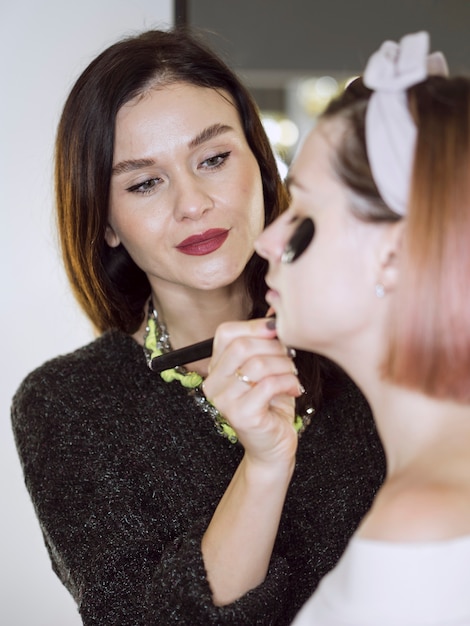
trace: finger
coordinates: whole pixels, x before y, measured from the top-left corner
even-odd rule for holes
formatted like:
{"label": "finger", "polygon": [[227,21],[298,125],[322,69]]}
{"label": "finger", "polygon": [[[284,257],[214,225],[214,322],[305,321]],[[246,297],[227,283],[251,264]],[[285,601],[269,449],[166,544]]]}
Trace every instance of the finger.
{"label": "finger", "polygon": [[[209,369],[209,373],[204,385],[204,390],[212,399],[227,386],[233,385],[235,381],[234,375],[239,371],[257,380],[263,376],[263,369],[267,374],[274,373],[289,372],[293,373],[295,369],[286,349],[276,338],[262,339],[256,337],[242,336],[233,340],[219,356],[216,362],[212,360]],[[249,369],[250,375],[245,369]]]}
{"label": "finger", "polygon": [[[239,380],[243,382],[258,383],[263,379],[269,376],[284,374],[293,374],[296,376],[298,372],[294,362],[286,353],[282,354],[268,355],[258,353],[247,359],[235,372]],[[245,382],[242,378],[245,377]]]}
{"label": "finger", "polygon": [[293,375],[281,375],[266,378],[254,387],[245,386],[241,383],[228,389],[219,397],[214,398],[214,405],[224,414],[228,414],[232,425],[237,431],[246,432],[270,427],[270,422],[278,420],[280,415],[273,416],[273,407],[280,409],[285,419],[292,425],[295,417],[295,410],[293,401],[289,401],[289,398],[293,399],[301,393],[298,382]]}
{"label": "finger", "polygon": [[276,337],[276,330],[272,318],[261,318],[247,321],[231,322],[222,323],[217,330],[214,339],[212,359],[212,364],[217,363],[219,357],[227,348],[227,346],[239,337],[256,337],[270,339]]}
{"label": "finger", "polygon": [[250,420],[257,414],[264,414],[269,413],[270,408],[277,397],[286,396],[293,398],[297,397],[303,393],[303,389],[296,376],[292,373],[282,374],[266,377],[258,383],[251,385],[237,379],[234,374],[225,386],[220,386],[217,392],[211,393],[212,388],[206,389],[206,383],[204,388],[210,396],[212,402],[221,413],[227,416],[234,426],[241,420],[246,419]]}

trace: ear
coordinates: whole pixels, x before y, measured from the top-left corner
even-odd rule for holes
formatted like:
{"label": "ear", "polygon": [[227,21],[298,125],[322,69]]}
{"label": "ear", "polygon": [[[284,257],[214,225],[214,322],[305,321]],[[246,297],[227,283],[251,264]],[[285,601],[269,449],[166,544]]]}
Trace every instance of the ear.
{"label": "ear", "polygon": [[120,242],[120,240],[118,236],[112,227],[108,224],[106,228],[105,235],[105,240],[109,247],[115,247],[119,246]]}
{"label": "ear", "polygon": [[404,232],[404,220],[399,221],[388,225],[384,231],[379,253],[379,268],[378,272],[377,283],[382,285],[387,293],[394,290],[398,281],[400,256]]}

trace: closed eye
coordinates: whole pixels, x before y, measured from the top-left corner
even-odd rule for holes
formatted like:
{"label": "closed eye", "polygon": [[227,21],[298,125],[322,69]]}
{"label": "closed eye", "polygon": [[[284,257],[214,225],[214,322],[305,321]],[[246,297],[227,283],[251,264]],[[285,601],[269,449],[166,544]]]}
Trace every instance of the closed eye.
{"label": "closed eye", "polygon": [[281,258],[281,262],[286,264],[291,263],[298,259],[308,247],[314,237],[315,231],[315,224],[311,218],[304,218],[296,227],[283,252]]}
{"label": "closed eye", "polygon": [[147,194],[153,191],[158,184],[161,179],[157,177],[156,178],[152,178],[140,183],[130,186],[127,191],[136,193]]}

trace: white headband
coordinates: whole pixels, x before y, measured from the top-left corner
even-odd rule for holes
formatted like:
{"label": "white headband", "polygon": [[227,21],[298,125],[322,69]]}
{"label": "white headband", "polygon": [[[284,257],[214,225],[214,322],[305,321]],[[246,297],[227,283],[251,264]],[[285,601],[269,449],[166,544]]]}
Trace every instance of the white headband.
{"label": "white headband", "polygon": [[404,215],[407,210],[411,173],[413,165],[417,131],[416,127],[408,107],[406,89],[424,80],[430,75],[447,75],[448,71],[445,57],[439,51],[428,56],[429,46],[429,35],[426,31],[403,36],[398,44],[388,40],[370,57],[363,75],[364,84],[374,91],[369,100],[365,123],[366,142],[369,161],[374,180],[383,199],[389,207],[399,215]]}

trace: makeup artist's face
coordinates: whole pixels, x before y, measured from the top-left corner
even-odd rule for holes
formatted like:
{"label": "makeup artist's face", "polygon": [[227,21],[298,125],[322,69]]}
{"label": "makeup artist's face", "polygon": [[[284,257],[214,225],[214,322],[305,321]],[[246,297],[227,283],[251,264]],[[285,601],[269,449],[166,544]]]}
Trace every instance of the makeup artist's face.
{"label": "makeup artist's face", "polygon": [[106,242],[113,247],[122,243],[139,267],[146,272],[154,290],[158,293],[161,288],[193,288],[207,290],[231,284],[240,276],[254,249],[254,241],[264,226],[264,210],[262,184],[258,164],[248,145],[235,107],[227,94],[182,83],[178,83],[154,89],[123,106],[116,119],[113,171],[110,193],[109,223],[106,234]]}
{"label": "makeup artist's face", "polygon": [[[267,295],[268,302],[276,311],[278,334],[287,345],[335,356],[337,346],[344,344],[348,337],[366,327],[372,311],[372,302],[375,297],[376,267],[373,258],[375,225],[363,223],[353,216],[349,209],[345,188],[334,176],[330,161],[335,142],[341,140],[342,128],[337,122],[322,122],[307,138],[290,171],[291,204],[287,212],[265,230],[256,243],[256,249],[270,264],[267,280],[270,290]],[[290,262],[280,260],[294,232],[298,241],[291,252],[301,252],[298,258]]]}

